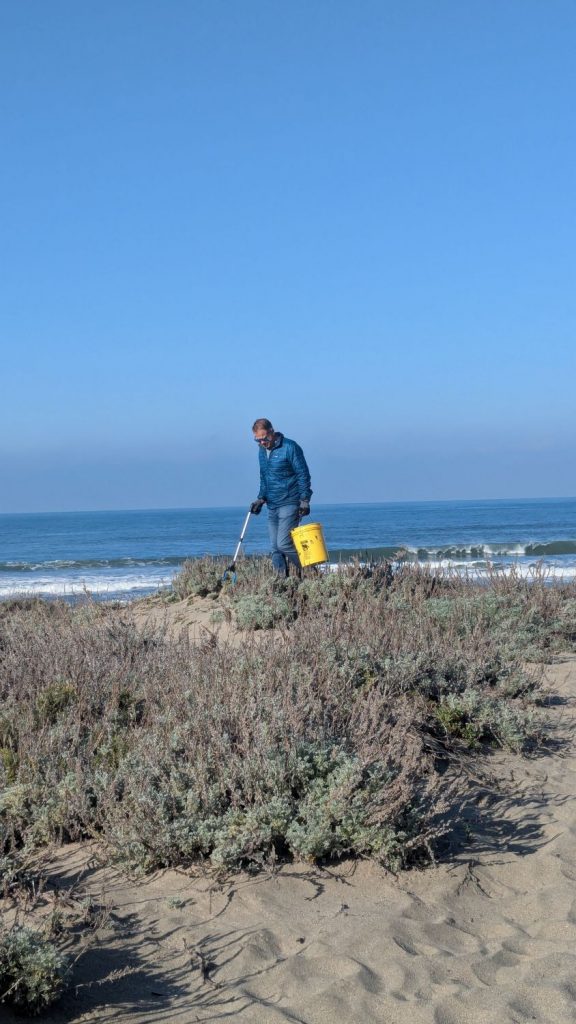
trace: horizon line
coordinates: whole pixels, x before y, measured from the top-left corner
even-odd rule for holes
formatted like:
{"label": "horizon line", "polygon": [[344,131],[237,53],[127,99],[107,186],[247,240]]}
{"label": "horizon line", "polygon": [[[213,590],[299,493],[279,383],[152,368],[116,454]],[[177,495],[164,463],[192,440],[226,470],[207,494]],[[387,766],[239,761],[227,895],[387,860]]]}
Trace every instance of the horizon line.
{"label": "horizon line", "polygon": [[[240,509],[245,510],[247,506],[243,504],[233,504],[229,505],[171,506],[139,507],[64,509],[25,511],[0,511],[0,516],[90,515],[125,513],[180,512],[219,511]],[[377,501],[337,502],[324,502],[312,503],[314,507],[364,507],[398,505],[472,503],[507,502],[572,501],[576,500],[576,496],[548,496],[534,497],[517,497],[459,498],[390,499]]]}

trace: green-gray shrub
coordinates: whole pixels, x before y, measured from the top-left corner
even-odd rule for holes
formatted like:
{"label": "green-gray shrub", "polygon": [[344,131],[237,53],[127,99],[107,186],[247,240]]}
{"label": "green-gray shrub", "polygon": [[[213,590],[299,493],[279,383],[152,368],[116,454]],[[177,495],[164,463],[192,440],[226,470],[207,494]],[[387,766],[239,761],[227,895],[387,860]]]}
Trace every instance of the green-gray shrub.
{"label": "green-gray shrub", "polygon": [[[0,609],[0,840],[7,855],[19,845],[100,835],[114,855],[145,868],[206,857],[222,865],[257,864],[272,854],[323,858],[346,850],[396,864],[424,846],[435,829],[434,807],[445,785],[426,749],[431,729],[449,757],[454,743],[488,740],[517,749],[539,737],[537,680],[523,665],[526,649],[548,657],[551,651],[574,642],[575,588],[495,580],[484,587],[436,578],[408,567],[386,576],[356,566],[342,572],[276,582],[266,560],[246,559],[239,565],[238,582],[220,590],[213,608],[237,611],[245,629],[284,625],[278,636],[235,638],[235,647],[222,642],[191,644],[158,628],[135,628],[129,609],[36,603]],[[322,767],[326,751],[335,752],[328,767]]]}
{"label": "green-gray shrub", "polygon": [[225,561],[220,558],[205,557],[186,560],[180,571],[174,578],[170,590],[162,593],[164,597],[172,597],[179,600],[192,596],[206,597],[210,594],[218,594],[222,587],[223,577],[226,567]]}
{"label": "green-gray shrub", "polygon": [[233,606],[235,611],[237,627],[241,629],[248,630],[269,629],[282,623],[286,623],[292,620],[294,616],[294,611],[289,601],[284,595],[276,594],[257,594],[253,595],[247,594],[236,599]]}
{"label": "green-gray shrub", "polygon": [[49,939],[41,933],[25,926],[16,926],[6,930],[0,924],[0,1001],[7,1001],[20,1011],[35,1016],[59,998],[66,984],[68,973],[68,963],[66,958]]}
{"label": "green-gray shrub", "polygon": [[462,738],[472,745],[476,745],[480,740],[493,741],[499,745],[518,752],[531,740],[535,738],[538,732],[537,716],[534,709],[526,709],[501,699],[484,698],[478,690],[467,688],[461,694],[451,693],[442,695],[435,712],[438,720],[448,733]]}

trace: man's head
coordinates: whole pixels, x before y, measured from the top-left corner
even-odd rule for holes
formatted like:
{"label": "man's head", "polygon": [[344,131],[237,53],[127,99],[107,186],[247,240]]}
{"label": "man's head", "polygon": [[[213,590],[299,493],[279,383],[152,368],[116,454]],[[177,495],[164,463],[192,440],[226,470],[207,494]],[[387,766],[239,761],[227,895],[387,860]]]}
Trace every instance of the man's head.
{"label": "man's head", "polygon": [[254,439],[261,447],[270,448],[274,442],[275,432],[272,423],[267,418],[259,418],[254,423],[252,429],[254,435]]}

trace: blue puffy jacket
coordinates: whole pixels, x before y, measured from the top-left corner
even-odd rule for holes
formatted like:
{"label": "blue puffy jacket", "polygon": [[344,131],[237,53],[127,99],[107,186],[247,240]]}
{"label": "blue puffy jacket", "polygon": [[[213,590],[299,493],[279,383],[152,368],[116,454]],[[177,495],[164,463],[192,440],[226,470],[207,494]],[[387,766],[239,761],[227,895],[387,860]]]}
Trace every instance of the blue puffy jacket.
{"label": "blue puffy jacket", "polygon": [[312,494],[309,470],[301,447],[294,441],[277,432],[275,436],[273,447],[268,451],[261,446],[259,450],[260,480],[260,489],[258,497],[265,500],[269,509],[275,509],[288,504],[297,504],[301,501],[309,501]]}

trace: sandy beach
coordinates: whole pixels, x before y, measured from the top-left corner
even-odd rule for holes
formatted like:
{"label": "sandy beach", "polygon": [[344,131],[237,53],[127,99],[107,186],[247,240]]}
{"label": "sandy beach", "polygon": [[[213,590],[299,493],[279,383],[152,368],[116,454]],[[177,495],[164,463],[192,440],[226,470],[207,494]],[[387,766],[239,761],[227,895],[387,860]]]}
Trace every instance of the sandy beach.
{"label": "sandy beach", "polygon": [[[71,887],[109,909],[109,918],[96,943],[75,966],[74,987],[42,1018],[52,1024],[95,1021],[178,1022],[233,1020],[255,1024],[278,1022],[365,1024],[479,1024],[533,1021],[565,1024],[576,1019],[576,800],[576,757],[572,741],[576,715],[576,655],[566,655],[545,669],[551,695],[551,743],[530,760],[499,751],[482,758],[479,769],[485,783],[473,787],[457,834],[437,865],[392,875],[371,863],[349,860],[327,869],[294,862],[254,876],[166,870],[136,881],[100,861],[97,847],[86,843],[55,850],[50,863],[50,881],[64,893]],[[195,602],[194,621],[183,623],[184,609],[170,611],[175,626],[184,625],[203,637],[210,628],[208,605]],[[2,1008],[5,1021],[21,1019]]]}

